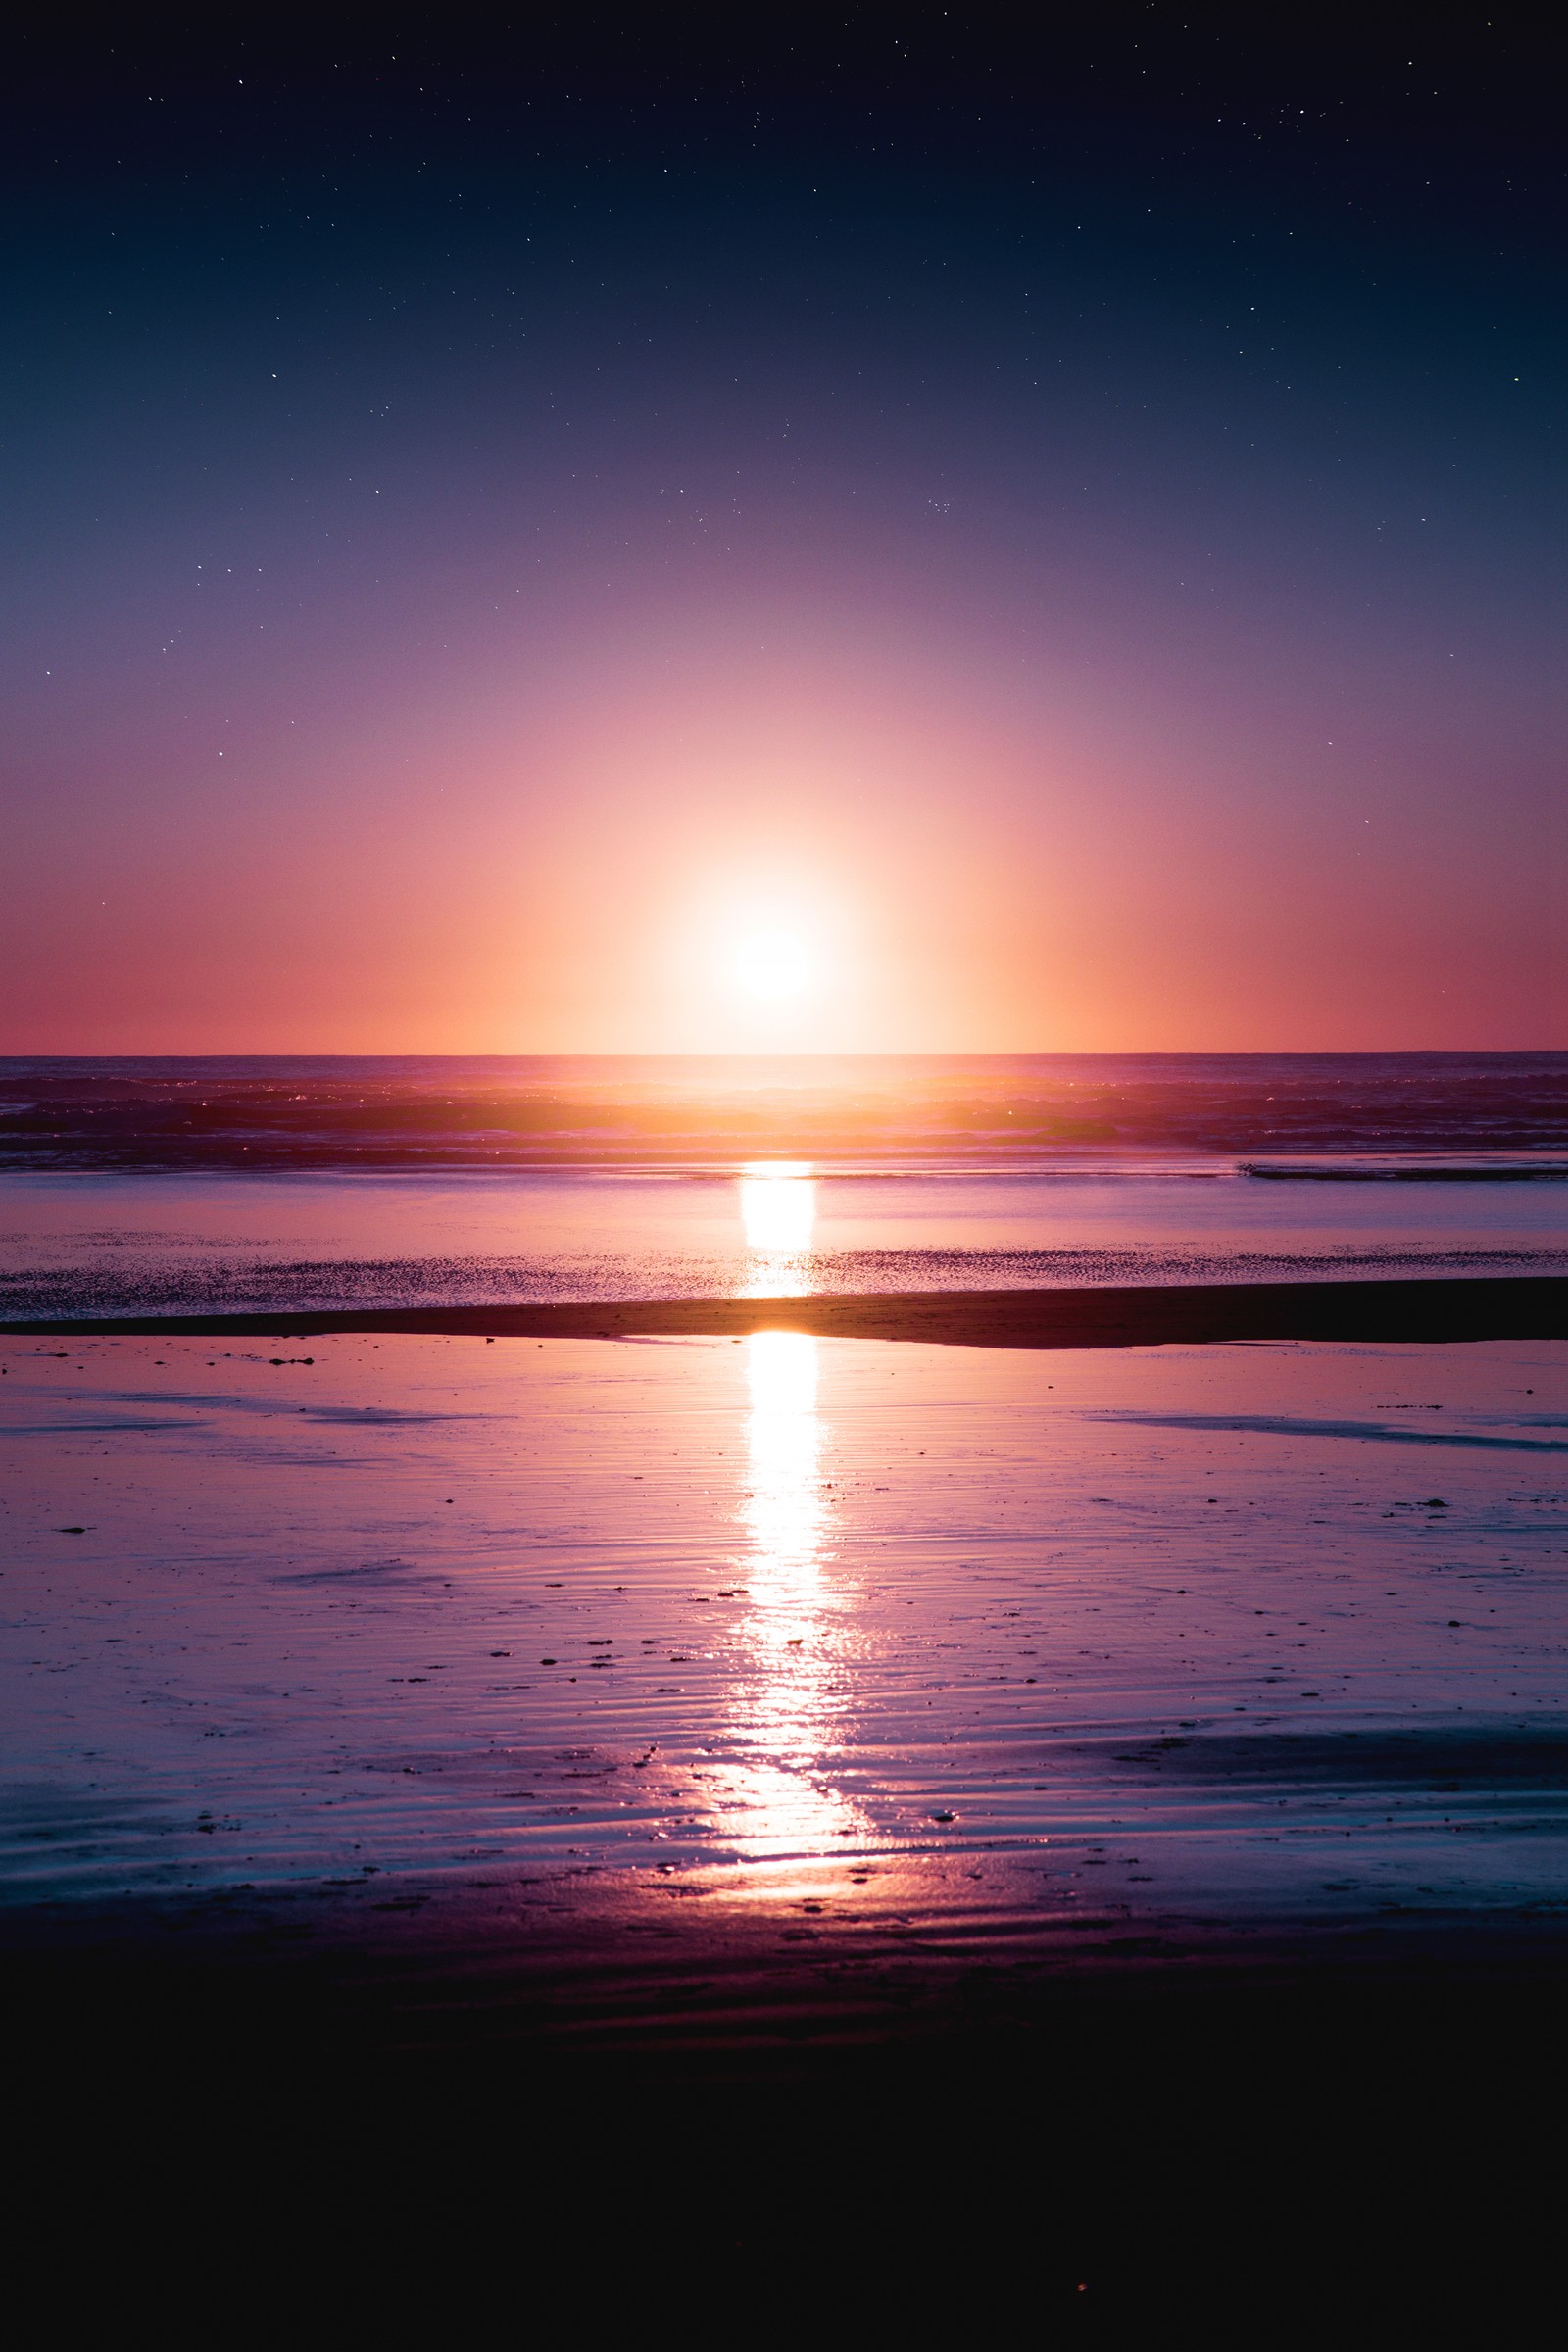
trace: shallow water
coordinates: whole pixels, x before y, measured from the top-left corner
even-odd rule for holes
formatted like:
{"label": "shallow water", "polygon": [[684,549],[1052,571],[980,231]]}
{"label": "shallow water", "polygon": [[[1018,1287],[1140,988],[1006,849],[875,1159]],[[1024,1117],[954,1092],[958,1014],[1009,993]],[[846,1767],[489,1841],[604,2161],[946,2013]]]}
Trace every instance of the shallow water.
{"label": "shallow water", "polygon": [[674,1174],[636,1169],[446,1173],[13,1172],[0,1175],[0,1318],[258,1307],[287,1309],[1113,1284],[1554,1272],[1568,1269],[1567,1188],[1542,1181],[1264,1181],[1228,1160],[1128,1159],[1099,1166],[821,1175],[801,1163],[760,1162],[738,1171]]}
{"label": "shallow water", "polygon": [[1564,1348],[1549,1343],[1413,1348],[1283,1346],[1041,1354],[839,1342],[766,1331],[744,1342],[608,1343],[331,1338],[275,1359],[186,1341],[9,1342],[0,1395],[5,1537],[1,1878],[8,1905],[250,1887],[377,1888],[378,1901],[418,1903],[431,1883],[490,1886],[586,1873],[635,1906],[674,1884],[741,1902],[898,1916],[940,1883],[948,1910],[1238,1921],[1550,1909],[1568,1897],[1568,1545]]}

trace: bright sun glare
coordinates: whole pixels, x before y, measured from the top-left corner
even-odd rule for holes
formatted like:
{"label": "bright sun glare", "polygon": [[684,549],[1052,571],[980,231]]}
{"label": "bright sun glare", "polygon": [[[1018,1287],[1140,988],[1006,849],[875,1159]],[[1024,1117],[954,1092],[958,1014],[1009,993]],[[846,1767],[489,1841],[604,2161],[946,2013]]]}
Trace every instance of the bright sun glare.
{"label": "bright sun glare", "polygon": [[735,970],[744,987],[757,996],[776,1002],[800,995],[811,976],[811,958],[802,940],[785,932],[769,931],[757,933],[742,944],[735,958]]}

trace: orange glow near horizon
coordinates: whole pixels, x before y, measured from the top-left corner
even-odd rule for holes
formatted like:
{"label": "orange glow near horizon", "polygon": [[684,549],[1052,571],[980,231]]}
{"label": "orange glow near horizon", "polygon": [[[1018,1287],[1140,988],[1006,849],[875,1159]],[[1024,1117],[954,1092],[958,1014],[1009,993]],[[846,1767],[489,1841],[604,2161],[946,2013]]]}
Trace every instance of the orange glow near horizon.
{"label": "orange glow near horizon", "polygon": [[242,762],[255,796],[220,804],[170,785],[138,832],[76,832],[68,858],[50,844],[43,803],[35,848],[14,839],[12,916],[0,954],[0,1050],[14,1053],[777,1054],[1348,1049],[1551,1044],[1545,877],[1534,833],[1459,801],[1431,824],[1423,775],[1382,772],[1372,799],[1318,773],[1347,756],[1318,746],[1278,756],[1286,785],[1253,788],[1254,708],[1226,755],[1184,737],[1179,712],[1152,687],[1073,695],[997,678],[990,656],[956,642],[873,661],[797,639],[774,664],[709,655],[637,660],[609,648],[579,654],[551,700],[341,713],[294,736],[253,728]]}

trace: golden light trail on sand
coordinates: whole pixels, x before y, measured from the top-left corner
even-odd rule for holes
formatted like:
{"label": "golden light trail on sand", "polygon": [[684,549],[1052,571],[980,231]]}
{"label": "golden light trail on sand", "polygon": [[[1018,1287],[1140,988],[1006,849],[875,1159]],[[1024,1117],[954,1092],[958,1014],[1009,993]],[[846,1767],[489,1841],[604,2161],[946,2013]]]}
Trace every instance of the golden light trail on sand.
{"label": "golden light trail on sand", "polygon": [[835,1742],[842,1700],[837,1610],[825,1557],[833,1511],[822,1470],[823,1428],[817,1410],[819,1345],[811,1335],[777,1330],[755,1333],[746,1341],[750,1409],[746,1427],[748,1487],[741,1516],[750,1538],[749,1577],[751,1611],[746,1630],[752,1671],[734,1692],[733,1730],[745,1747],[729,1784],[729,1834],[748,1862],[768,1864],[765,1890],[770,1899],[809,1890],[821,1880],[823,1861],[841,1862],[850,1840],[869,1828],[858,1809],[823,1780],[819,1759]]}

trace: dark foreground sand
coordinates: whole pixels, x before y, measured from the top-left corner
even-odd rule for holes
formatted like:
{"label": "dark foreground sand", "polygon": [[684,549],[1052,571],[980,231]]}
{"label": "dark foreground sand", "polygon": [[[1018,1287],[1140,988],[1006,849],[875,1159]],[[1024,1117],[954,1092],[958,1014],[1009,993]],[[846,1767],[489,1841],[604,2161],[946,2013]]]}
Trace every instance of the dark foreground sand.
{"label": "dark foreground sand", "polygon": [[124,1936],[11,1955],[4,1970],[10,2141],[26,2158],[8,2213],[34,2269],[74,2312],[96,2287],[115,2309],[170,2308],[173,2341],[287,2328],[291,2341],[504,2329],[506,2339],[815,2342],[1148,2342],[1151,2330],[1206,2343],[1523,2342],[1536,2299],[1550,2291],[1560,2226],[1562,1936],[1547,1931],[1502,1954],[1455,1931],[1375,1956],[1274,1947],[1226,1963],[1200,1952],[1082,1954],[1070,1970],[1011,1950],[914,1948],[846,1999],[829,1955],[794,1961],[683,1922],[640,1964],[581,1917],[520,1965],[494,1936],[423,1936],[394,1959],[373,1946],[314,1949],[305,1923],[236,1919],[227,1936],[187,1939],[173,1916]]}

